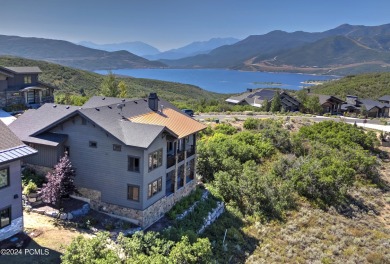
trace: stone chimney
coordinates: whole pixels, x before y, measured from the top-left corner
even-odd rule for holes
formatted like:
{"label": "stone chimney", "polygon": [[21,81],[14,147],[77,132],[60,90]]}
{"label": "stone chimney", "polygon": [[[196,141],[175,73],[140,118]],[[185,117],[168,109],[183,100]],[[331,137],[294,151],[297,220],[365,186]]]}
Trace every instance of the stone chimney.
{"label": "stone chimney", "polygon": [[149,97],[148,98],[148,104],[150,109],[154,111],[158,111],[158,103],[159,99],[158,98],[157,93],[150,93]]}

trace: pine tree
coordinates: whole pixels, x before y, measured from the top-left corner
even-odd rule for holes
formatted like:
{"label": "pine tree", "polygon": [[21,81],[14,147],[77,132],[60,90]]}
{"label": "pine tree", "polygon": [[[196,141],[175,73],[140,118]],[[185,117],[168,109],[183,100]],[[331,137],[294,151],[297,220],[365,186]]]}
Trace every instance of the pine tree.
{"label": "pine tree", "polygon": [[126,98],[128,97],[127,92],[127,85],[124,81],[120,81],[118,85],[119,95],[120,98]]}
{"label": "pine tree", "polygon": [[117,97],[118,95],[118,84],[115,75],[111,72],[109,72],[105,78],[103,80],[100,86],[100,92],[102,96],[113,97]]}
{"label": "pine tree", "polygon": [[49,172],[46,177],[48,181],[43,187],[41,192],[43,201],[54,205],[59,207],[62,199],[67,197],[75,191],[74,178],[76,174],[68,157],[66,153],[65,156],[61,158],[59,162],[55,167],[53,172]]}
{"label": "pine tree", "polygon": [[275,95],[272,100],[271,103],[270,111],[273,112],[279,112],[281,108],[281,100],[278,93],[275,93]]}

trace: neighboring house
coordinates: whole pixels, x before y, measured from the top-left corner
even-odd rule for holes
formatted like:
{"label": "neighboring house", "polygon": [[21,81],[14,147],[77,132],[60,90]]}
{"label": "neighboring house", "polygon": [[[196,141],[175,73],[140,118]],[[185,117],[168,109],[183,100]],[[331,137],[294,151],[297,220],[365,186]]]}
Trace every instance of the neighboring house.
{"label": "neighboring house", "polygon": [[37,151],[27,146],[14,134],[11,131],[4,123],[0,121],[0,241],[4,240],[18,233],[23,231],[22,189],[21,174],[21,159],[36,153]]}
{"label": "neighboring house", "polygon": [[281,102],[282,106],[285,111],[299,111],[299,102],[295,98],[291,96],[286,92],[283,91],[279,92],[275,90],[265,89],[258,89],[256,90],[248,89],[248,91],[240,95],[231,97],[225,100],[227,102],[231,104],[240,105],[250,105],[256,107],[261,107],[266,99],[270,103],[275,96],[275,95],[279,95]]}
{"label": "neighboring house", "polygon": [[7,107],[7,106],[23,104],[30,108],[35,108],[46,102],[54,102],[53,94],[55,87],[49,85],[41,82],[38,80],[38,76],[42,71],[37,67],[0,67],[0,108]]}
{"label": "neighboring house", "polygon": [[390,95],[385,95],[381,97],[378,99],[379,102],[387,104],[390,104]]}
{"label": "neighboring house", "polygon": [[147,227],[160,218],[180,199],[191,192],[196,186],[195,174],[196,154],[196,134],[206,126],[191,118],[169,103],[158,98],[153,92],[147,99],[132,100],[116,98],[93,97],[82,107],[46,104],[38,109],[29,110],[10,125],[11,129],[26,143],[38,149],[39,154],[24,160],[37,169],[54,166],[66,150],[77,174],[75,184],[80,194],[90,203],[92,208],[111,214],[124,217],[143,227]]}
{"label": "neighboring house", "polygon": [[319,102],[320,104],[323,109],[322,113],[327,113],[336,114],[341,112],[341,107],[344,102],[343,100],[335,96],[327,95],[316,94],[310,93],[310,91],[308,88],[309,93],[307,94],[310,96],[316,96],[319,98]]}
{"label": "neighboring house", "polygon": [[342,105],[341,109],[343,113],[344,112],[359,114],[363,114],[362,111],[365,111],[365,115],[368,117],[389,117],[389,111],[390,105],[386,99],[387,99],[385,96],[380,98],[379,101],[377,101],[370,99],[360,99],[356,96],[352,95],[346,95],[346,103]]}

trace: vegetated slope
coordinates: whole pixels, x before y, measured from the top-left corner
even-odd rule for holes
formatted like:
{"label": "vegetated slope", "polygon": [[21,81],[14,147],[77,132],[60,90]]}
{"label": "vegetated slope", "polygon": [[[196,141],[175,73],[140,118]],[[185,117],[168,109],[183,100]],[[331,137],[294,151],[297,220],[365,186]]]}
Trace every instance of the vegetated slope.
{"label": "vegetated slope", "polygon": [[109,51],[114,51],[125,50],[139,56],[142,56],[150,54],[159,54],[160,52],[158,49],[146,43],[140,41],[128,42],[117,43],[103,44],[98,44],[88,41],[82,41],[76,44],[95,49],[97,49]]}
{"label": "vegetated slope", "polygon": [[40,38],[10,36],[0,35],[0,55],[8,55],[50,61],[64,65],[88,70],[107,69],[130,68],[151,68],[164,67],[165,65],[160,62],[153,62],[126,51],[121,51],[111,52],[89,48],[66,41]]}
{"label": "vegetated slope", "polygon": [[350,75],[338,80],[333,81],[322,84],[317,86],[311,87],[311,91],[314,93],[340,96],[341,98],[345,98],[346,95],[355,95],[361,98],[369,98],[376,99],[384,95],[390,95],[390,71],[385,73],[371,73],[355,75]]}
{"label": "vegetated slope", "polygon": [[[279,53],[272,62],[276,66],[289,65],[300,67],[320,67],[324,68],[363,62],[377,61],[390,62],[390,52],[386,52],[372,49],[359,43],[353,39],[342,36],[333,36],[328,38],[322,39],[310,44],[287,51],[288,52]],[[255,58],[254,63],[259,62],[261,58]]]}
{"label": "vegetated slope", "polygon": [[209,53],[181,59],[173,61],[167,60],[160,60],[170,66],[191,67],[206,67],[219,68],[217,67],[225,68],[232,67],[243,62],[244,61],[255,56],[259,56],[259,54],[270,54],[280,50],[284,50],[302,45],[303,44],[311,42],[321,38],[321,35],[317,33],[298,32],[290,33],[279,31],[273,31],[264,35],[254,35],[247,37],[247,38],[232,45],[228,45],[217,48],[213,50]]}
{"label": "vegetated slope", "polygon": [[[5,56],[0,56],[0,66],[39,66],[42,72],[39,77],[41,81],[51,84],[59,88],[59,93],[67,93],[84,94],[90,96],[99,94],[99,88],[104,76],[99,74],[82,70],[72,68],[48,62]],[[128,92],[129,97],[142,97],[151,92],[157,92],[159,96],[170,101],[184,101],[204,99],[206,100],[219,98],[223,95],[206,91],[196,86],[184,84],[161,81],[126,77],[118,77],[118,79],[125,81],[129,87]]]}
{"label": "vegetated slope", "polygon": [[151,60],[166,59],[172,60],[173,59],[178,59],[186,57],[193,56],[200,54],[204,54],[208,53],[212,50],[225,45],[230,45],[235,43],[240,40],[233,38],[213,38],[207,41],[199,41],[193,42],[185,46],[175,49],[173,49],[153,55],[152,53],[144,57]]}
{"label": "vegetated slope", "polygon": [[210,53],[172,61],[166,60],[161,60],[172,67],[230,68],[240,70],[280,71],[293,72],[319,73],[346,74],[372,71],[386,71],[390,65],[387,60],[390,55],[390,24],[375,26],[355,26],[346,24],[327,31],[312,33],[299,31],[290,33],[282,31],[275,31],[262,35],[254,35],[232,45],[225,46],[212,50]]}

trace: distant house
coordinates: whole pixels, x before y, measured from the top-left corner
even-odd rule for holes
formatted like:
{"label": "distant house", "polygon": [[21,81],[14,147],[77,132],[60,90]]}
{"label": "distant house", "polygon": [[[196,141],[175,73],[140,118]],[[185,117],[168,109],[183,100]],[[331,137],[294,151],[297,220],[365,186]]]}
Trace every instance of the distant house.
{"label": "distant house", "polygon": [[256,90],[248,89],[248,91],[240,95],[231,97],[225,100],[227,102],[231,104],[240,105],[250,105],[254,107],[262,107],[265,101],[271,102],[276,95],[280,96],[282,106],[285,111],[298,111],[300,103],[294,97],[290,96],[287,92],[283,91],[280,92],[275,90],[265,89],[258,89]]}
{"label": "distant house", "polygon": [[29,107],[35,108],[46,102],[54,102],[53,94],[55,87],[49,85],[41,82],[38,80],[38,76],[42,71],[37,67],[0,67],[0,108],[1,108],[13,105],[25,105]]}
{"label": "distant house", "polygon": [[4,123],[0,121],[0,241],[8,238],[18,233],[23,231],[22,191],[21,190],[22,186],[21,179],[21,159],[25,158],[36,153],[37,151],[27,146],[19,139],[11,131]]}
{"label": "distant house", "polygon": [[335,96],[328,95],[314,94],[310,93],[307,95],[312,96],[316,96],[319,98],[319,102],[323,110],[322,109],[322,113],[329,113],[333,114],[340,113],[341,111],[341,107],[344,102],[343,100]]}
{"label": "distant house", "polygon": [[386,99],[390,99],[385,96],[378,99],[378,101],[370,99],[360,99],[356,96],[352,95],[346,95],[346,103],[342,105],[341,109],[343,113],[344,112],[359,114],[363,114],[362,112],[364,109],[366,117],[389,117],[389,111],[390,105]]}
{"label": "distant house", "polygon": [[390,95],[385,95],[381,97],[378,99],[379,102],[387,104],[390,104]]}
{"label": "distant house", "polygon": [[38,149],[39,154],[24,160],[38,170],[53,167],[66,150],[77,173],[75,183],[81,196],[90,202],[92,208],[111,214],[124,217],[143,227],[147,227],[160,218],[179,200],[188,194],[195,188],[196,160],[196,134],[206,127],[185,114],[168,102],[158,98],[154,92],[147,99],[130,100],[117,98],[92,97],[82,108],[62,105],[46,104],[39,108],[28,110],[9,126],[25,143]]}

